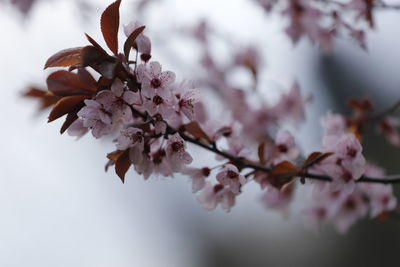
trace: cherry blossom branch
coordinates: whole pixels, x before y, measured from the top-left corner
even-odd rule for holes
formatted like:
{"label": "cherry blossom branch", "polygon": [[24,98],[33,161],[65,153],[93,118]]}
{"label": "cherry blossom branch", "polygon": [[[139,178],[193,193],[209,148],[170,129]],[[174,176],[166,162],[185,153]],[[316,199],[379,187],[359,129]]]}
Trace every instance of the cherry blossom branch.
{"label": "cherry blossom branch", "polygon": [[381,0],[378,0],[378,4],[374,5],[375,8],[383,9],[400,10],[400,4],[395,4],[397,5],[392,4],[388,4]]}
{"label": "cherry blossom branch", "polygon": [[368,120],[373,121],[378,121],[383,119],[387,116],[391,114],[400,108],[400,100],[399,100],[393,104],[393,105],[379,113],[375,115],[368,118]]}
{"label": "cherry blossom branch", "polygon": [[[400,4],[389,4],[383,1],[379,0],[375,2],[377,3],[373,3],[372,8],[384,9],[389,10],[400,10]],[[317,2],[319,2],[327,4],[333,4],[343,8],[346,7],[346,4],[338,1],[332,0],[317,0]]]}
{"label": "cherry blossom branch", "polygon": [[[313,152],[305,159],[299,158],[300,150],[289,130],[279,129],[274,137],[269,135],[269,125],[279,125],[284,121],[296,123],[303,120],[305,99],[300,93],[297,83],[274,104],[258,109],[246,105],[244,91],[229,85],[227,73],[237,67],[247,67],[256,79],[260,64],[258,52],[251,49],[236,56],[234,62],[221,69],[207,52],[203,65],[210,74],[210,87],[225,88],[223,101],[231,108],[232,125],[216,123],[208,119],[199,98],[197,89],[186,83],[176,84],[174,71],[163,71],[160,62],[151,61],[151,43],[149,38],[142,33],[145,27],[134,21],[124,28],[126,37],[123,54],[118,52],[119,9],[122,0],[115,0],[102,14],[100,22],[104,40],[113,55],[109,55],[95,40],[86,35],[91,45],[62,50],[50,57],[44,67],[68,67],[70,69],[54,71],[47,79],[48,91],[30,90],[29,96],[41,99],[44,107],[54,106],[49,115],[49,122],[67,115],[60,133],[67,131],[72,135],[81,136],[90,131],[95,138],[119,133],[115,140],[116,150],[108,154],[106,167],[115,166],[115,171],[123,183],[131,166],[147,180],[153,174],[168,177],[180,172],[191,177],[193,194],[199,192],[198,199],[206,209],[213,210],[219,205],[228,212],[234,205],[236,197],[242,193],[241,188],[250,181],[258,183],[263,191],[262,201],[270,208],[284,210],[291,201],[295,187],[295,178],[299,178],[302,185],[308,179],[327,183],[314,183],[313,205],[304,211],[314,222],[332,221],[340,232],[346,231],[355,221],[369,215],[374,218],[394,210],[398,204],[391,185],[400,183],[400,175],[385,176],[384,170],[368,162],[362,154],[361,138],[363,126],[369,120],[377,120],[392,144],[400,146],[400,138],[396,130],[400,123],[388,115],[400,108],[400,100],[382,112],[370,115],[372,104],[368,99],[352,100],[349,104],[353,111],[352,116],[330,113],[321,120],[324,130],[321,152]],[[366,1],[354,6],[355,0],[344,5],[338,0],[327,1],[317,0],[313,1],[289,1],[282,14],[289,14],[291,21],[286,31],[296,43],[301,36],[309,37],[313,42],[329,47],[337,29],[347,30],[364,47],[363,30],[353,27],[342,19],[341,11],[352,10],[373,28],[374,24],[373,8],[377,5],[389,8],[383,1]],[[189,143],[202,148],[218,156],[218,160],[224,159],[217,166],[200,168],[189,166],[194,160],[185,148]],[[315,6],[316,1],[333,8],[330,14],[333,31],[328,26],[330,19],[321,18],[325,5]],[[246,145],[250,140],[257,149],[258,159],[252,159]],[[85,67],[90,67],[101,75],[97,81]],[[217,140],[225,137],[229,147],[220,148]],[[136,50],[135,60],[130,62],[129,55],[132,49]],[[273,4],[278,0],[266,0]],[[299,161],[298,166],[290,162]],[[354,183],[365,183],[355,187]]]}
{"label": "cherry blossom branch", "polygon": [[[239,169],[243,169],[248,168],[253,170],[245,176],[248,177],[258,171],[269,173],[271,173],[272,169],[249,161],[245,159],[239,158],[223,151],[219,150],[215,143],[208,145],[202,142],[198,139],[190,136],[183,131],[184,130],[179,130],[172,127],[166,122],[167,127],[166,134],[172,134],[179,133],[182,138],[186,141],[195,145],[203,148],[213,153],[223,157],[227,159],[236,165]],[[389,176],[385,177],[371,177],[362,175],[360,179],[359,179],[354,182],[361,183],[369,183],[392,184],[396,184],[400,183],[400,175]],[[295,176],[299,178],[306,178],[312,180],[331,182],[334,180],[332,177],[324,175],[317,174],[301,171]],[[148,118],[148,115],[137,110],[132,106],[130,106],[133,114],[139,116],[147,122],[152,120]],[[384,112],[385,114],[400,106],[400,99],[396,104]]]}

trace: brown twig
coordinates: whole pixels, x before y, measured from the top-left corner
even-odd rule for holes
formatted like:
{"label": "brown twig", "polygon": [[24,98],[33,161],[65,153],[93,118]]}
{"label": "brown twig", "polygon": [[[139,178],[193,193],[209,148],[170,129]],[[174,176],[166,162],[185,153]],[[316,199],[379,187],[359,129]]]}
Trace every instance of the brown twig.
{"label": "brown twig", "polygon": [[[214,145],[205,144],[201,141],[189,135],[182,131],[176,129],[167,124],[167,133],[173,134],[178,132],[183,139],[188,142],[203,148],[215,154],[217,154],[229,160],[236,165],[241,169],[247,168],[252,169],[251,174],[253,174],[257,171],[265,172],[270,173],[272,169],[264,166],[242,159],[220,150]],[[392,184],[396,184],[400,183],[400,175],[394,175],[396,176],[380,177],[373,177],[363,176],[355,181],[358,183],[369,183]],[[306,172],[301,172],[296,176],[300,178],[303,177],[312,180],[331,182],[334,178],[324,175],[317,174]],[[131,109],[134,114],[139,116],[145,120],[149,118],[147,115],[137,110],[131,106]]]}
{"label": "brown twig", "polygon": [[400,107],[400,100],[399,100],[393,104],[393,105],[377,114],[372,116],[368,118],[368,121],[379,121],[383,119],[387,116],[393,113],[399,109]]}

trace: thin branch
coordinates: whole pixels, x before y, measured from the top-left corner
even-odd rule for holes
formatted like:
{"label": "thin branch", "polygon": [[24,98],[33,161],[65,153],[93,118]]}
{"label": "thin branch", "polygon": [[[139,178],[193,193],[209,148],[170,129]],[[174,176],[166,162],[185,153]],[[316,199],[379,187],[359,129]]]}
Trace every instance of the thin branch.
{"label": "thin branch", "polygon": [[379,0],[377,4],[374,5],[374,8],[384,9],[393,10],[400,10],[400,4],[388,4],[381,0]]}
{"label": "thin branch", "polygon": [[[216,145],[211,144],[211,145],[206,144],[197,139],[192,137],[187,134],[172,127],[166,123],[167,125],[167,134],[173,134],[178,132],[183,139],[188,142],[203,148],[215,154],[217,154],[229,160],[236,165],[241,169],[249,168],[253,170],[248,174],[253,174],[258,171],[269,173],[271,172],[271,168],[266,167],[232,155],[228,153],[222,151],[218,149]],[[379,177],[373,177],[363,176],[354,182],[361,183],[369,183],[392,184],[396,184],[400,183],[400,175],[393,175],[395,176]],[[301,172],[296,176],[299,178],[303,177],[312,180],[331,182],[334,180],[333,178],[328,176],[306,172],[305,173]],[[137,115],[144,119],[144,120],[149,119],[147,115],[135,109],[134,107],[130,106],[133,114]]]}
{"label": "thin branch", "polygon": [[393,105],[379,113],[375,115],[368,118],[369,121],[378,121],[383,119],[387,116],[393,113],[400,108],[400,100],[399,100],[393,104]]}
{"label": "thin branch", "polygon": [[[400,10],[400,4],[389,4],[384,1],[378,0],[373,4],[372,8],[376,9],[387,10]],[[347,8],[349,4],[334,0],[317,0],[317,2],[320,2],[326,4],[332,4],[337,6],[341,8]]]}

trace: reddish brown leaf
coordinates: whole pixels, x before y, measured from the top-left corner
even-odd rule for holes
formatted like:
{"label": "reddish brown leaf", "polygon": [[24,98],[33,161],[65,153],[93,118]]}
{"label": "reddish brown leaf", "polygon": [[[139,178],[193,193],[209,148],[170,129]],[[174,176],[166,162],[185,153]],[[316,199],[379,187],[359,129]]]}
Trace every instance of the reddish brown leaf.
{"label": "reddish brown leaf", "polygon": [[49,115],[48,122],[54,121],[55,120],[70,112],[80,108],[84,106],[83,100],[87,99],[91,97],[85,96],[68,96],[60,99],[56,104],[52,110]]}
{"label": "reddish brown leaf", "polygon": [[289,161],[284,161],[273,167],[270,174],[268,178],[269,182],[275,187],[279,189],[280,189],[286,184],[291,182],[295,176],[297,176],[299,172],[299,169]]}
{"label": "reddish brown leaf", "polygon": [[333,154],[334,153],[328,153],[316,152],[312,152],[305,161],[303,165],[303,168],[308,168],[312,166],[313,165],[317,164]]}
{"label": "reddish brown leaf", "polygon": [[94,46],[87,46],[82,49],[81,54],[81,61],[82,67],[91,66],[96,65],[94,64],[99,64],[109,59],[110,56],[103,50],[98,48]]}
{"label": "reddish brown leaf", "polygon": [[117,0],[106,8],[104,12],[102,14],[100,22],[101,26],[101,30],[105,41],[110,50],[116,55],[118,54],[118,40],[119,18],[119,8],[121,1],[122,0]]}
{"label": "reddish brown leaf", "polygon": [[124,183],[125,175],[129,168],[131,164],[131,162],[129,158],[129,149],[127,150],[125,150],[118,158],[115,163],[115,170],[117,174],[120,178],[123,183]]}
{"label": "reddish brown leaf", "polygon": [[87,39],[92,45],[100,50],[106,54],[107,54],[105,50],[95,41],[92,37],[85,33],[85,35]]}
{"label": "reddish brown leaf", "polygon": [[107,77],[109,79],[113,79],[115,75],[117,63],[115,58],[110,56],[104,51],[93,46],[87,46],[82,49],[81,57],[82,67],[90,66],[91,67],[103,76]]}
{"label": "reddish brown leaf", "polygon": [[83,47],[75,47],[77,48],[72,48],[59,51],[48,59],[45,64],[44,69],[51,67],[66,67],[78,64],[80,63],[80,55],[82,48]]}
{"label": "reddish brown leaf", "polygon": [[209,136],[204,132],[200,126],[197,121],[192,121],[189,123],[184,125],[184,129],[195,138],[203,140],[207,142],[207,143],[211,143],[211,140]]}
{"label": "reddish brown leaf", "polygon": [[380,222],[384,222],[388,220],[390,217],[390,213],[388,211],[384,211],[380,213],[377,217],[377,218]]}
{"label": "reddish brown leaf", "polygon": [[113,81],[112,79],[109,79],[103,76],[101,77],[100,77],[97,83],[97,88],[98,86],[99,91],[108,89],[112,85]]}
{"label": "reddish brown leaf", "polygon": [[277,176],[296,176],[299,171],[299,170],[295,165],[288,161],[285,161],[281,162],[272,168],[274,169],[271,170],[271,174]]}
{"label": "reddish brown leaf", "polygon": [[133,31],[127,39],[124,44],[124,53],[127,61],[129,60],[129,56],[131,49],[132,48],[137,37],[145,28],[145,26],[141,26]]}
{"label": "reddish brown leaf", "polygon": [[292,181],[293,182],[286,183],[286,184],[282,186],[281,191],[282,194],[287,197],[292,197],[294,192],[295,187],[295,183]]}
{"label": "reddish brown leaf", "polygon": [[45,109],[53,105],[59,101],[60,97],[55,95],[50,92],[40,89],[32,87],[23,93],[24,98],[25,97],[32,98],[36,99],[40,101],[40,109]]}
{"label": "reddish brown leaf", "polygon": [[71,125],[74,121],[78,119],[77,111],[73,112],[68,113],[65,121],[62,126],[60,130],[60,133],[63,134]]}
{"label": "reddish brown leaf", "polygon": [[93,95],[97,90],[95,82],[92,80],[88,79],[87,74],[84,75],[72,73],[64,70],[60,70],[53,73],[48,76],[47,80],[47,84],[49,92],[50,91],[56,95],[60,96],[83,95]]}
{"label": "reddish brown leaf", "polygon": [[225,126],[221,128],[215,133],[216,136],[220,136],[229,137],[232,133],[232,128],[227,126]]}
{"label": "reddish brown leaf", "polygon": [[115,151],[114,151],[110,153],[107,154],[107,158],[112,161],[115,162],[116,162],[118,158],[124,151],[122,150],[117,150]]}
{"label": "reddish brown leaf", "polygon": [[260,163],[264,163],[265,161],[265,142],[261,143],[260,143],[258,147],[258,155]]}
{"label": "reddish brown leaf", "polygon": [[29,88],[23,93],[23,96],[28,97],[32,97],[39,98],[44,96],[45,94],[46,96],[47,91],[33,87]]}
{"label": "reddish brown leaf", "polygon": [[373,109],[373,105],[371,101],[367,98],[357,99],[352,98],[354,99],[350,99],[348,102],[349,107],[358,112],[364,113],[365,112],[371,111]]}
{"label": "reddish brown leaf", "polygon": [[80,78],[81,81],[86,84],[96,84],[97,82],[93,77],[87,70],[83,68],[79,68],[78,70],[78,74]]}
{"label": "reddish brown leaf", "polygon": [[109,160],[105,166],[105,171],[107,172],[109,167],[113,165],[114,165],[118,158],[124,151],[122,150],[117,150],[107,154],[107,157]]}

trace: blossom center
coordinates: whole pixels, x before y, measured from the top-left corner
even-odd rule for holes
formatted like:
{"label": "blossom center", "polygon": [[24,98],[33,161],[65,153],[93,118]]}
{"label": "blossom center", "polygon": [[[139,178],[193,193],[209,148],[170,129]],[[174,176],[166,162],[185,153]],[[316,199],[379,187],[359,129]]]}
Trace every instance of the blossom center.
{"label": "blossom center", "polygon": [[211,171],[210,169],[211,168],[205,167],[201,169],[203,176],[208,177],[209,176]]}
{"label": "blossom center", "polygon": [[353,178],[351,173],[349,171],[345,170],[344,171],[344,172],[342,176],[342,178],[346,183],[350,182]]}
{"label": "blossom center", "polygon": [[167,154],[166,153],[164,150],[160,150],[156,152],[153,156],[153,163],[157,165],[161,164],[162,162],[163,157]]}
{"label": "blossom center", "polygon": [[213,189],[214,193],[216,193],[222,190],[224,187],[222,184],[219,184],[215,185]]}
{"label": "blossom center", "polygon": [[173,152],[178,152],[183,150],[184,146],[185,145],[181,142],[175,141],[177,142],[173,142],[171,145],[171,149],[172,147]]}
{"label": "blossom center", "polygon": [[238,178],[238,174],[235,172],[231,170],[228,170],[227,173],[228,178],[233,179],[234,179]]}
{"label": "blossom center", "polygon": [[347,199],[347,200],[344,205],[345,205],[345,208],[349,210],[354,210],[356,207],[356,202],[351,198]]}
{"label": "blossom center", "polygon": [[382,197],[382,204],[386,206],[386,204],[387,206],[390,200],[390,198],[386,195]]}
{"label": "blossom center", "polygon": [[159,105],[163,103],[163,98],[158,95],[155,95],[153,98],[153,102],[155,105]]}
{"label": "blossom center", "polygon": [[278,148],[279,152],[283,153],[287,153],[288,151],[288,147],[286,145],[282,144],[278,145]]}
{"label": "blossom center", "polygon": [[139,132],[135,133],[135,134],[131,136],[132,143],[140,143],[142,140],[142,133],[140,132]]}
{"label": "blossom center", "polygon": [[355,158],[357,154],[357,150],[353,148],[349,147],[347,149],[347,155],[352,158]]}
{"label": "blossom center", "polygon": [[156,89],[162,86],[160,85],[162,84],[160,79],[156,78],[153,78],[151,81],[151,86]]}

